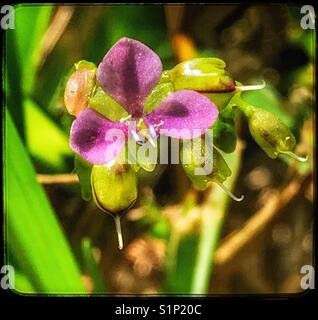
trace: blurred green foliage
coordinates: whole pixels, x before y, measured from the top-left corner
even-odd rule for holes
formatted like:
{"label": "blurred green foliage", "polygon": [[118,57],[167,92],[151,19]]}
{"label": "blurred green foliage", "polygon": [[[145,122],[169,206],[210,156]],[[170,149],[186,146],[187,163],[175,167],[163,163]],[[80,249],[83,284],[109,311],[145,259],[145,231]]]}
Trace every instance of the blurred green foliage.
{"label": "blurred green foliage", "polygon": [[5,169],[6,225],[5,239],[8,246],[6,264],[12,264],[21,273],[15,280],[15,288],[18,292],[31,293],[85,293],[86,291],[81,281],[79,269],[58,221],[41,186],[36,181],[35,172],[25,149],[14,126],[11,116],[7,112],[6,117],[6,136],[5,145],[6,165]]}

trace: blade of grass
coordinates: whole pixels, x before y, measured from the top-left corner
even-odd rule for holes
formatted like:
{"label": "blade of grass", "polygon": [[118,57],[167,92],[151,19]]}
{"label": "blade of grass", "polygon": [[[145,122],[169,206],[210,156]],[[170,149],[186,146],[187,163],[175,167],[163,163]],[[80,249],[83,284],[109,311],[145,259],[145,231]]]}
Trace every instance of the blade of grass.
{"label": "blade of grass", "polygon": [[28,294],[33,293],[31,294],[36,293],[36,291],[33,286],[28,277],[21,273],[16,271],[15,274],[15,284],[14,288],[17,293]]}
{"label": "blade of grass", "polygon": [[39,56],[41,43],[41,39],[48,25],[53,6],[41,6],[23,5],[19,4],[14,6],[15,12],[15,29],[11,32],[6,33],[5,45],[6,51],[6,61],[4,89],[7,101],[9,101],[8,107],[9,107],[15,124],[21,137],[24,139],[23,104],[23,99],[25,94],[30,92],[33,86],[37,65],[39,62]]}
{"label": "blade of grass", "polygon": [[[217,247],[224,218],[230,198],[220,187],[214,185],[207,196],[206,200],[202,204],[195,209],[201,213],[199,234],[188,233],[182,234],[178,233],[178,230],[174,230],[171,236],[167,254],[169,261],[167,265],[167,280],[164,289],[166,292],[184,294],[205,294],[207,293],[213,266],[213,258]],[[240,165],[240,156],[242,147],[239,143],[234,153],[228,154],[223,154],[226,161],[231,168],[233,174],[227,180],[225,184],[229,190],[233,189]]]}
{"label": "blade of grass", "polygon": [[93,252],[93,249],[91,241],[89,238],[84,238],[82,241],[82,246],[83,268],[85,273],[87,273],[92,280],[93,284],[93,293],[105,293],[108,291],[107,290],[104,284],[104,280],[100,269]]}
{"label": "blade of grass", "polygon": [[15,128],[10,114],[6,111],[5,134],[5,166],[4,170],[5,184],[5,240],[7,247],[6,263],[11,264],[18,259],[21,271],[34,286],[37,293],[86,293],[85,289],[81,281],[81,275],[75,259],[52,209],[41,186],[37,183],[34,169]]}
{"label": "blade of grass", "polygon": [[26,145],[32,156],[39,161],[43,162],[44,166],[48,167],[55,171],[63,171],[66,166],[66,158],[72,156],[72,152],[69,146],[68,138],[65,132],[48,116],[41,109],[32,99],[25,99],[24,103],[25,125]]}
{"label": "blade of grass", "polygon": [[[213,258],[215,254],[219,239],[224,218],[230,198],[222,189],[217,186],[214,186],[207,200],[202,206],[202,215],[201,228],[196,256],[194,262],[194,268],[191,283],[190,293],[195,294],[207,294],[211,275],[213,268]],[[225,159],[232,171],[232,175],[228,178],[224,184],[229,190],[233,189],[240,167],[240,163],[242,147],[239,143],[232,154],[223,154]]]}
{"label": "blade of grass", "polygon": [[24,124],[23,109],[22,105],[23,95],[20,81],[21,79],[21,72],[17,51],[15,38],[15,34],[12,32],[5,33],[6,39],[6,44],[5,59],[6,63],[4,68],[5,80],[3,83],[3,91],[8,102],[8,106],[12,115],[15,125],[19,133],[20,137],[24,140]]}
{"label": "blade of grass", "polygon": [[43,36],[48,26],[54,6],[44,5],[39,6],[22,4],[15,6],[15,38],[17,46],[18,58],[17,62],[21,64],[22,76],[21,82],[25,93],[30,93],[33,87],[38,64],[40,63],[40,59]]}

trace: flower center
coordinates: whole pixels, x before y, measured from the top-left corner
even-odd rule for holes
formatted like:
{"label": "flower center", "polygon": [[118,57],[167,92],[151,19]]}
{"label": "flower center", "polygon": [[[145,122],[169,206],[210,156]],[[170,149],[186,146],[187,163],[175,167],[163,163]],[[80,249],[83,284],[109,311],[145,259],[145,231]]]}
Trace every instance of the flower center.
{"label": "flower center", "polygon": [[137,144],[142,145],[146,143],[148,141],[155,147],[157,146],[156,141],[158,137],[158,133],[155,131],[163,124],[162,120],[160,123],[154,125],[150,125],[145,122],[143,118],[132,119],[131,115],[127,117],[120,120],[120,122],[124,123],[127,125],[129,133],[137,143]]}

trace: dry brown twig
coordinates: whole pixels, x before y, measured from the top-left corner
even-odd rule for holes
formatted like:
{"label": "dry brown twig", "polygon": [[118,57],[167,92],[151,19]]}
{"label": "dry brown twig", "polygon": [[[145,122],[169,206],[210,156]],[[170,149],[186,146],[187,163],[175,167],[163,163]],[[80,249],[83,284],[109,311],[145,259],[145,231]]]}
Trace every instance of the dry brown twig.
{"label": "dry brown twig", "polygon": [[45,34],[42,40],[43,42],[41,51],[39,65],[39,69],[43,65],[46,59],[55,46],[58,41],[67,27],[73,15],[74,11],[74,6],[61,6],[58,7],[50,25]]}
{"label": "dry brown twig", "polygon": [[47,174],[37,174],[37,180],[39,183],[48,185],[49,184],[75,184],[79,183],[79,180],[77,174],[53,174],[55,175]]}
{"label": "dry brown twig", "polygon": [[224,265],[233,259],[246,245],[251,243],[258,236],[263,232],[268,225],[273,222],[282,210],[282,209],[286,207],[288,203],[297,196],[304,186],[310,182],[310,175],[305,175],[307,176],[296,177],[280,192],[278,192],[269,200],[265,206],[254,214],[245,224],[242,228],[232,233],[223,240],[216,252],[214,259],[214,263],[217,265]]}

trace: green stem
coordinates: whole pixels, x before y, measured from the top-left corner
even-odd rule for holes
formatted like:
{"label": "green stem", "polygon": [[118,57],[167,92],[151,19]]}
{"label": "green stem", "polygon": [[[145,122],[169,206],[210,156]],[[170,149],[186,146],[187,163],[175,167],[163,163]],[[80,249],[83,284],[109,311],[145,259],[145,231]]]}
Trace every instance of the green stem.
{"label": "green stem", "polygon": [[[190,293],[195,294],[207,294],[211,273],[213,269],[213,260],[219,240],[221,230],[229,199],[228,195],[220,188],[216,184],[211,191],[206,201],[202,206],[202,218],[197,255],[195,259],[193,278],[191,284]],[[235,152],[224,156],[232,169],[232,175],[227,180],[225,184],[229,189],[233,189],[240,167],[240,150],[242,149],[237,147]]]}
{"label": "green stem", "polygon": [[251,116],[255,109],[256,108],[252,105],[242,100],[238,94],[234,95],[230,102],[231,107],[235,106],[242,111],[244,115],[248,118]]}

